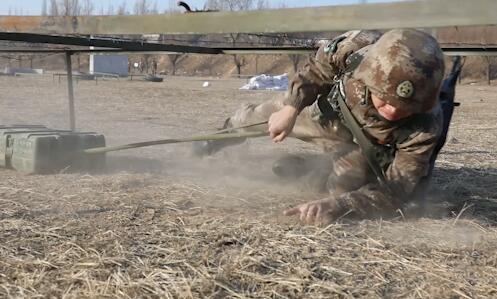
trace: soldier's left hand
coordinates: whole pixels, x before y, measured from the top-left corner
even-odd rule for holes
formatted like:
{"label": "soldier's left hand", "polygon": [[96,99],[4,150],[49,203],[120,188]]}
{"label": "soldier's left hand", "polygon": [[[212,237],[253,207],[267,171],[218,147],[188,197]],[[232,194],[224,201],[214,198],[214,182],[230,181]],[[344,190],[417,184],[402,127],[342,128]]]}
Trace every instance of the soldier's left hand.
{"label": "soldier's left hand", "polygon": [[284,215],[289,216],[298,216],[301,221],[306,224],[323,225],[329,224],[339,216],[338,205],[336,199],[328,198],[324,199],[313,201],[299,205],[293,208],[284,211]]}

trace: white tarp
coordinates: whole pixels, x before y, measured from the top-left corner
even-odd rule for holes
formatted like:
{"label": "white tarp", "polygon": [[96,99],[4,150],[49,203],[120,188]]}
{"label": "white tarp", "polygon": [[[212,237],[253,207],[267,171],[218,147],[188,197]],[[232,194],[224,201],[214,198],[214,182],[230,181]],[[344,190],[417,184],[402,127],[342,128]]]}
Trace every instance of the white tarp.
{"label": "white tarp", "polygon": [[258,76],[253,77],[248,81],[250,82],[239,89],[252,90],[267,90],[286,91],[288,87],[288,75],[284,74],[277,76],[272,76],[263,74]]}

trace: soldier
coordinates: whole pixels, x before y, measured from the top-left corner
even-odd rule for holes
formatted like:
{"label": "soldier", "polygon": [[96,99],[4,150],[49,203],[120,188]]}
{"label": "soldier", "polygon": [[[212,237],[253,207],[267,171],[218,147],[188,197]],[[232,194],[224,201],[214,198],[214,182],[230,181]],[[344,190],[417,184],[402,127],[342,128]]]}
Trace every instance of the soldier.
{"label": "soldier", "polygon": [[[258,105],[245,105],[226,121],[225,127],[237,127],[269,119],[267,127],[248,128],[243,130],[268,130],[274,142],[281,142],[291,134],[295,137],[319,145],[333,157],[326,185],[330,192],[327,198],[302,204],[284,212],[287,216],[299,216],[301,221],[308,223],[327,223],[351,212],[360,217],[372,217],[393,214],[406,203],[418,197],[426,188],[438,150],[443,129],[443,115],[438,98],[444,71],[443,53],[433,37],[421,31],[410,29],[397,29],[384,34],[374,31],[350,31],[320,47],[315,58],[310,60],[292,79],[284,99],[271,101]],[[198,153],[211,154],[234,141],[224,142],[217,141],[194,145]]]}

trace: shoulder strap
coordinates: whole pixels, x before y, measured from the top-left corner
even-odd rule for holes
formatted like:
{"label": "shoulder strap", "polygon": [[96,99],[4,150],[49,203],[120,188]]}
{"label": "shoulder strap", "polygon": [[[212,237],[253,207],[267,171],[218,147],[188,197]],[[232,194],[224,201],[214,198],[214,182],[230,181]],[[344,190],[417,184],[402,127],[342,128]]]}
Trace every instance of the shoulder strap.
{"label": "shoulder strap", "polygon": [[377,162],[383,160],[385,153],[383,149],[373,144],[369,138],[365,135],[362,129],[346,104],[343,97],[340,95],[336,97],[338,102],[339,108],[345,124],[351,132],[355,140],[361,149],[363,153],[366,157],[369,165],[374,173],[377,179],[383,186],[387,186],[383,169],[379,166],[381,165]]}

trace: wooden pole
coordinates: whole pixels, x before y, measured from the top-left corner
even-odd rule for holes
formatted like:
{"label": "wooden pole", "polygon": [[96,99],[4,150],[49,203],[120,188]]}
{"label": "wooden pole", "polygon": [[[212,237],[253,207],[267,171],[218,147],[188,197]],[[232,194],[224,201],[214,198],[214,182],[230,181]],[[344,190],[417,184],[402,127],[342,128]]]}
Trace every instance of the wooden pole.
{"label": "wooden pole", "polygon": [[75,131],[76,127],[75,115],[74,98],[73,79],[72,70],[72,53],[70,52],[66,52],[66,64],[67,76],[68,88],[69,110],[69,115],[70,129],[71,131]]}

